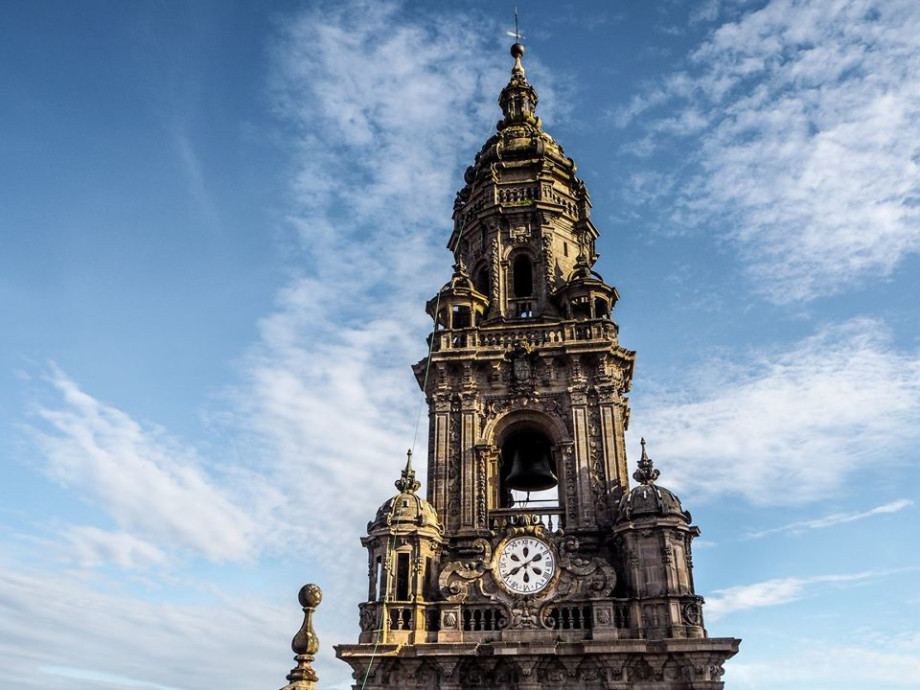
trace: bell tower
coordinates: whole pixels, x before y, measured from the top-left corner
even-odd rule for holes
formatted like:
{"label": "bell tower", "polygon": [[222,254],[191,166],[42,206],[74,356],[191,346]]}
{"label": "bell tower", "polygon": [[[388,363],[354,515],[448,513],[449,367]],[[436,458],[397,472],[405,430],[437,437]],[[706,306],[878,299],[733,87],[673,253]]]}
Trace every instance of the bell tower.
{"label": "bell tower", "polygon": [[453,229],[447,245],[456,260],[452,277],[425,306],[434,322],[427,356],[413,367],[429,406],[428,486],[422,500],[410,459],[397,485],[400,492],[381,507],[362,542],[369,551],[369,597],[360,607],[360,643],[337,646],[337,655],[352,666],[357,689],[410,688],[534,690],[566,684],[572,688],[719,689],[723,662],[737,652],[739,639],[708,637],[703,626],[702,601],[692,586],[691,541],[699,532],[674,494],[655,483],[658,477],[643,443],[636,488],[629,489],[625,440],[635,353],[619,345],[617,324],[610,318],[620,295],[594,270],[598,232],[590,218],[591,200],[574,164],[534,114],[539,97],[525,77],[523,45],[513,44],[511,78],[498,99],[503,116],[467,171],[453,207]]}

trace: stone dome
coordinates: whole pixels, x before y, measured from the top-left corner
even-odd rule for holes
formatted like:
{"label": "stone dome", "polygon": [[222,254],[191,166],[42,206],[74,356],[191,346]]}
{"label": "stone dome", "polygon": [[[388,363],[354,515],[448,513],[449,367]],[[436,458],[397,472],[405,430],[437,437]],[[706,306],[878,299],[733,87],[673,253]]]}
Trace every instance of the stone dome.
{"label": "stone dome", "polygon": [[632,475],[641,484],[627,492],[620,500],[617,515],[617,523],[646,518],[677,517],[689,524],[692,520],[689,512],[684,510],[679,499],[673,492],[666,488],[654,484],[660,473],[653,466],[652,460],[648,457],[645,447],[646,443],[643,437],[642,442],[642,454],[637,471]]}
{"label": "stone dome", "polygon": [[425,500],[414,493],[402,492],[388,500],[378,509],[375,519],[368,526],[368,533],[381,529],[388,529],[397,530],[402,527],[428,527],[441,530],[440,520],[434,508]]}
{"label": "stone dome", "polygon": [[391,531],[409,530],[425,528],[439,532],[443,530],[438,514],[432,505],[415,493],[420,487],[411,464],[411,451],[409,451],[406,465],[395,485],[400,493],[387,500],[377,511],[375,519],[368,523],[368,533],[372,534],[380,530]]}
{"label": "stone dome", "polygon": [[666,488],[649,483],[641,485],[632,489],[622,497],[618,509],[617,522],[634,520],[646,517],[663,517],[676,516],[690,523],[690,514],[682,508],[679,498],[672,492]]}

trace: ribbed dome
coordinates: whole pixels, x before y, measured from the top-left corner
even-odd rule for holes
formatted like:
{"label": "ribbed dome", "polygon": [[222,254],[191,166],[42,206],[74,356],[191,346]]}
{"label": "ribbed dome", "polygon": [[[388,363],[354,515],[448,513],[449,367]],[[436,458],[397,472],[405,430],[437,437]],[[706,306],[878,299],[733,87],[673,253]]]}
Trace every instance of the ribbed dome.
{"label": "ribbed dome", "polygon": [[638,468],[633,476],[641,484],[632,489],[621,498],[618,509],[617,523],[645,518],[668,517],[676,517],[680,518],[689,524],[692,520],[689,512],[684,510],[678,497],[668,489],[654,484],[660,473],[653,466],[652,460],[647,456],[644,437],[641,442],[642,446],[642,456],[638,464]]}
{"label": "ribbed dome", "polygon": [[408,453],[407,463],[395,485],[400,493],[386,501],[378,510],[375,519],[368,523],[368,534],[379,530],[398,531],[402,528],[430,528],[439,532],[443,530],[440,520],[436,511],[428,502],[414,493],[420,488],[420,484],[415,477],[415,472],[411,463],[411,449]]}
{"label": "ribbed dome", "polygon": [[574,176],[576,169],[574,161],[566,156],[562,147],[542,127],[542,120],[534,114],[539,98],[536,91],[527,81],[521,59],[524,53],[524,47],[516,43],[512,50],[515,62],[510,81],[502,91],[498,101],[505,117],[497,124],[498,132],[487,140],[476,157],[474,165],[467,169],[465,179],[468,185],[479,179],[487,179],[492,177],[491,165],[498,161],[518,161],[547,158]]}
{"label": "ribbed dome", "polygon": [[430,527],[440,530],[441,526],[439,518],[435,510],[427,501],[413,493],[403,492],[386,501],[378,510],[374,521],[368,525],[368,532],[375,531],[382,528],[397,529],[401,527]]}
{"label": "ribbed dome", "polygon": [[618,511],[617,522],[635,520],[644,517],[656,517],[677,516],[690,523],[690,513],[683,510],[679,498],[672,492],[666,488],[651,484],[644,484],[632,489],[621,499]]}

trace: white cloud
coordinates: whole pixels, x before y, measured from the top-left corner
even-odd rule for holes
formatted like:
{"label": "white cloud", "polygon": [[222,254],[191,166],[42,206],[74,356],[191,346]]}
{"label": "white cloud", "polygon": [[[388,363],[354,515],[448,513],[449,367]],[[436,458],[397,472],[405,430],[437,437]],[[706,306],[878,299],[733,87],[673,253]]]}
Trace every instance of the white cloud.
{"label": "white cloud", "polygon": [[[247,477],[248,486],[234,496],[204,469],[202,460],[191,450],[180,445],[161,430],[143,426],[122,411],[93,399],[56,367],[48,380],[61,396],[60,407],[42,407],[37,414],[47,423],[47,428],[34,430],[36,440],[46,456],[46,472],[57,481],[73,489],[103,510],[128,534],[109,534],[93,528],[76,528],[69,535],[84,555],[105,553],[127,564],[137,558],[148,562],[160,560],[160,547],[173,550],[189,550],[215,561],[249,559],[260,547],[270,525],[267,515],[258,515],[261,493],[268,497],[272,493],[252,477]],[[145,536],[158,543],[158,547],[146,543]]]}
{"label": "white cloud", "polygon": [[745,538],[760,538],[768,535],[780,533],[797,533],[813,529],[822,529],[858,521],[877,516],[895,513],[912,506],[914,502],[908,499],[899,499],[865,511],[849,513],[836,513],[819,518],[794,522],[777,527],[748,533]]}
{"label": "white cloud", "polygon": [[107,580],[83,580],[21,569],[18,573],[0,569],[0,641],[0,661],[5,687],[27,690],[92,690],[107,686],[102,679],[125,679],[118,687],[162,687],[192,690],[232,679],[233,687],[282,687],[285,673],[294,665],[288,644],[299,625],[300,612],[295,601],[281,603],[246,594],[216,596],[197,591],[191,603],[169,602],[162,592],[130,594],[123,585]]}
{"label": "white cloud", "polygon": [[92,526],[74,526],[66,529],[64,537],[70,542],[73,557],[81,567],[93,568],[112,564],[123,569],[142,569],[165,565],[168,557],[162,550],[151,544],[125,532],[108,532]]}
{"label": "white cloud", "polygon": [[914,633],[906,636],[891,636],[875,639],[864,639],[861,644],[843,644],[832,639],[799,641],[794,654],[783,656],[783,663],[770,662],[746,662],[743,654],[726,666],[725,684],[740,690],[781,690],[804,687],[841,688],[872,688],[884,683],[886,687],[916,688],[916,680],[920,675],[920,635]]}
{"label": "white cloud", "polygon": [[885,575],[881,573],[865,572],[863,573],[816,576],[805,578],[792,578],[775,579],[749,585],[745,585],[716,590],[706,598],[706,613],[708,618],[713,621],[731,613],[751,609],[785,604],[799,599],[806,595],[807,591],[814,586],[850,582],[880,577]]}
{"label": "white cloud", "polygon": [[920,12],[914,0],[861,0],[852,2],[776,0],[716,29],[691,57],[692,68],[636,99],[617,116],[621,126],[645,112],[652,137],[664,145],[670,135],[689,136],[698,142],[698,174],[680,190],[673,223],[709,227],[722,221],[762,294],[779,303],[812,299],[891,274],[906,255],[920,250],[920,42]]}
{"label": "white cloud", "polygon": [[739,494],[760,505],[804,502],[824,498],[854,472],[871,464],[877,468],[899,462],[920,436],[920,355],[893,350],[883,325],[871,319],[856,319],[841,325],[824,327],[815,335],[786,348],[755,353],[742,365],[716,360],[688,375],[683,389],[657,393],[636,410],[632,429],[650,439],[649,453],[660,461],[664,484],[704,495]]}

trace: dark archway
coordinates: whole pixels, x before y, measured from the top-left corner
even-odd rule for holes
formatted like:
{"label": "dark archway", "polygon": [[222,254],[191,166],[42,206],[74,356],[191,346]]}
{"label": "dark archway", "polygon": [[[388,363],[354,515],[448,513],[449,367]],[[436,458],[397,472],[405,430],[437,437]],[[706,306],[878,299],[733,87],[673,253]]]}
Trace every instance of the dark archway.
{"label": "dark archway", "polygon": [[513,292],[515,297],[527,297],[533,295],[533,268],[529,257],[525,255],[521,254],[514,259],[513,266]]}
{"label": "dark archway", "polygon": [[501,446],[500,490],[502,507],[509,507],[523,503],[538,503],[548,507],[558,505],[558,472],[553,455],[552,442],[540,429],[529,427],[512,431],[503,442]]}

